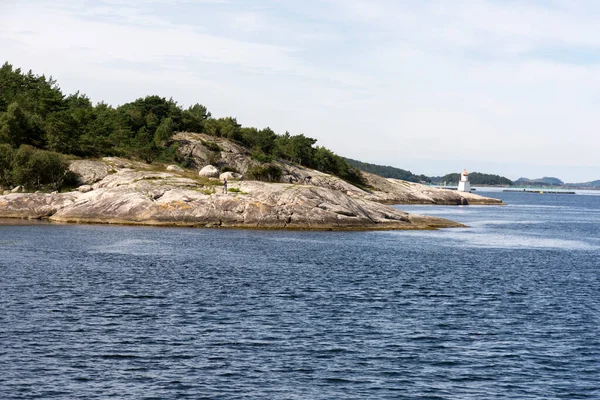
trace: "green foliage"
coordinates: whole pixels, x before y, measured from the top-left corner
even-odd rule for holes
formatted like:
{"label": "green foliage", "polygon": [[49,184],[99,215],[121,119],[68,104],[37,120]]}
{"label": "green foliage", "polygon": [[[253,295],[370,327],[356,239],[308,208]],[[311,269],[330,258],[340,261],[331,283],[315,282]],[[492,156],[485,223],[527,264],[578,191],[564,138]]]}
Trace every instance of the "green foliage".
{"label": "green foliage", "polygon": [[196,104],[183,111],[182,112],[182,125],[181,129],[185,131],[192,132],[200,133],[204,132],[204,126],[208,118],[210,118],[211,114],[204,105]]}
{"label": "green foliage", "polygon": [[229,187],[228,192],[237,193],[245,194],[246,193],[241,190],[242,189],[236,188],[230,188]]}
{"label": "green foliage", "polygon": [[70,154],[78,153],[79,131],[80,133],[79,125],[74,116],[69,110],[65,110],[53,113],[46,119],[46,148],[52,151]]}
{"label": "green foliage", "polygon": [[271,155],[268,155],[258,149],[256,149],[251,151],[251,158],[255,160],[262,163],[268,163],[272,162],[273,158]]}
{"label": "green foliage", "polygon": [[28,128],[27,119],[24,111],[20,105],[15,101],[8,106],[7,110],[0,115],[0,142],[8,144],[12,146],[17,146],[26,141]]}
{"label": "green foliage", "polygon": [[153,135],[161,122],[166,118],[171,118],[176,128],[179,129],[182,117],[182,111],[172,99],[167,100],[162,97],[153,95],[138,99],[133,102],[124,104],[117,109],[124,116],[126,124],[134,131],[138,131],[142,127],[146,127]]}
{"label": "green foliage", "polygon": [[[183,130],[203,133],[235,141],[248,147],[254,159],[267,164],[278,158],[335,174],[354,183],[361,183],[360,173],[348,165],[343,159],[324,148],[314,148],[316,140],[303,135],[277,134],[270,128],[242,127],[234,117],[214,118],[204,105],[196,104],[184,110],[174,100],[154,95],[143,97],[115,108],[101,102],[94,106],[88,97],[78,92],[65,97],[54,79],[15,69],[6,62],[0,69],[0,144],[6,144],[14,148],[24,145],[30,145],[52,151],[86,157],[121,156],[141,159],[149,163],[155,161],[176,162],[185,166],[193,166],[193,158],[177,154],[177,145],[172,142],[173,133]],[[278,180],[277,171],[270,166],[264,166],[255,171],[260,180]],[[207,142],[206,146],[215,153],[223,150],[215,143]],[[210,162],[215,164],[221,161],[219,155],[214,153]]]}
{"label": "green foliage", "polygon": [[308,165],[312,159],[315,150],[312,146],[316,143],[316,139],[310,138],[302,134],[292,136],[287,131],[285,134],[277,137],[275,141],[275,148],[274,152],[276,156],[283,158],[301,165]]}
{"label": "green foliage", "polygon": [[422,182],[420,181],[430,182],[429,178],[423,175],[416,175],[409,171],[398,168],[367,163],[347,158],[344,159],[347,163],[360,170],[382,176],[388,178],[399,179],[412,182]]}
{"label": "green foliage", "polygon": [[324,147],[317,146],[315,150],[313,158],[311,161],[310,166],[315,169],[331,174],[336,175],[352,183],[359,185],[364,185],[364,180],[358,170],[350,165],[342,158]]}
{"label": "green foliage", "polygon": [[275,142],[278,136],[268,127],[261,130],[250,127],[245,127],[241,129],[241,142],[256,152],[260,152],[264,154],[272,154],[275,147]]}
{"label": "green foliage", "polygon": [[221,152],[222,150],[222,149],[217,143],[210,141],[205,141],[207,142],[203,142],[204,146],[211,151],[217,152]]}
{"label": "green foliage", "polygon": [[63,155],[53,152],[40,150],[27,145],[23,145],[13,154],[11,165],[11,183],[14,185],[21,185],[28,189],[40,189],[46,186],[52,189],[59,189],[66,185],[74,184],[74,177],[68,168],[68,163]]}
{"label": "green foliage", "polygon": [[14,155],[14,150],[10,145],[6,144],[0,144],[0,187],[9,187],[12,182],[12,163]]}
{"label": "green foliage", "polygon": [[44,75],[40,76],[36,76],[30,71],[26,74],[22,72],[19,68],[13,70],[13,66],[6,62],[0,69],[0,112],[6,111],[9,105],[16,102],[27,112],[40,115],[43,120],[49,113],[59,111],[67,107],[63,95],[55,81],[51,77],[47,79]]}
{"label": "green foliage", "polygon": [[241,126],[234,117],[227,117],[226,118],[212,119],[207,120],[204,125],[205,133],[217,137],[222,137],[230,140],[239,141],[241,140]]}
{"label": "green foliage", "polygon": [[251,180],[254,180],[270,182],[279,182],[281,178],[282,174],[282,170],[278,166],[271,164],[264,164],[258,166],[250,167],[246,173],[246,177]]}
{"label": "green foliage", "polygon": [[165,147],[166,143],[170,140],[174,132],[175,125],[171,117],[166,117],[168,118],[164,118],[157,128],[154,135],[154,142],[157,147]]}
{"label": "green foliage", "polygon": [[327,173],[333,174],[347,167],[347,164],[338,156],[329,150],[323,147],[318,146],[314,152],[314,156],[312,161],[312,165],[314,168]]}

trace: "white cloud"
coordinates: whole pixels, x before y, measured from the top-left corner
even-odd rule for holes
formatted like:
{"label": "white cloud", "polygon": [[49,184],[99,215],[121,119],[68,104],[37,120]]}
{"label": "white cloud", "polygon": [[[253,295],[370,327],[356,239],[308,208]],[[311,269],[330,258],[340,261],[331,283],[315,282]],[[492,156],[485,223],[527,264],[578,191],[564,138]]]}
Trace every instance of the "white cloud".
{"label": "white cloud", "polygon": [[[415,172],[425,171],[437,160],[455,161],[457,170],[472,165],[498,165],[493,172],[514,171],[513,165],[544,164],[571,165],[578,176],[560,176],[565,180],[600,178],[596,160],[600,147],[596,132],[600,120],[597,111],[600,100],[600,59],[590,58],[600,47],[600,7],[593,2],[503,2],[480,0],[410,2],[349,0],[291,2],[263,1],[259,2],[160,0],[145,2],[130,0],[12,3],[0,10],[0,48],[9,62],[41,73],[54,74],[66,90],[87,92],[93,99],[118,104],[152,92],[173,97],[185,104],[202,101],[217,115],[235,115],[242,123],[307,133],[343,155],[405,167],[410,164]],[[581,177],[583,166],[589,176]]]}

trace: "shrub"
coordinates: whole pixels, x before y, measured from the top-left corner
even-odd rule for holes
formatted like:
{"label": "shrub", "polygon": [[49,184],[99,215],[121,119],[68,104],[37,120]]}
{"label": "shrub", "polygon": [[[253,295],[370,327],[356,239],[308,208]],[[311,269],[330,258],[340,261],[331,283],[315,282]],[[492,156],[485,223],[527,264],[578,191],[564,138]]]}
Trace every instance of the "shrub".
{"label": "shrub", "polygon": [[282,170],[278,166],[271,164],[265,164],[263,165],[256,166],[248,169],[245,175],[248,179],[253,180],[272,182],[279,182],[282,175]]}
{"label": "shrub", "polygon": [[262,163],[268,163],[272,162],[273,158],[271,155],[267,155],[263,152],[260,150],[256,150],[256,149],[251,152],[251,157],[255,160]]}
{"label": "shrub", "polygon": [[74,175],[68,168],[68,163],[64,156],[54,152],[39,150],[27,145],[22,145],[15,153],[11,165],[11,173],[12,183],[16,185],[21,185],[28,189],[41,189],[44,185],[52,189],[59,189],[65,186],[74,184],[76,180]]}

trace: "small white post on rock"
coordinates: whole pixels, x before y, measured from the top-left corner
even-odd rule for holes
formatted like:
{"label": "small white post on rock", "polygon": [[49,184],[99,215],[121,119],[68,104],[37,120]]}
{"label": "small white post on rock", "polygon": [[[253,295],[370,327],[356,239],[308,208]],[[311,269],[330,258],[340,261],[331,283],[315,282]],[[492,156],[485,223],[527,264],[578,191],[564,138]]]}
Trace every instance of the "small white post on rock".
{"label": "small white post on rock", "polygon": [[461,174],[460,179],[458,185],[458,189],[456,190],[463,192],[469,192],[471,191],[470,184],[468,180],[468,175],[469,175],[466,169],[465,168]]}

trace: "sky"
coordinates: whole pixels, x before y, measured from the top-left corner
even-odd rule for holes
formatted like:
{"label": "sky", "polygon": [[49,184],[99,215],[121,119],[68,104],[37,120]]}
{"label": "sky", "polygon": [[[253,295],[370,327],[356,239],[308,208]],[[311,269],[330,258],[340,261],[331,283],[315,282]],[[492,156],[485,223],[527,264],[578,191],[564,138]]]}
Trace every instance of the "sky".
{"label": "sky", "polygon": [[600,178],[600,2],[593,0],[419,0],[250,0],[0,0],[0,60],[34,73],[52,75],[66,93],[83,92],[95,102],[104,101],[115,106],[152,94],[171,97],[184,107],[197,103],[207,106],[215,117],[234,116],[243,126],[269,127],[277,132],[304,133],[341,155],[363,161],[409,169],[416,174],[437,175],[468,170],[502,175],[510,178],[554,176],[566,182],[584,182]]}

